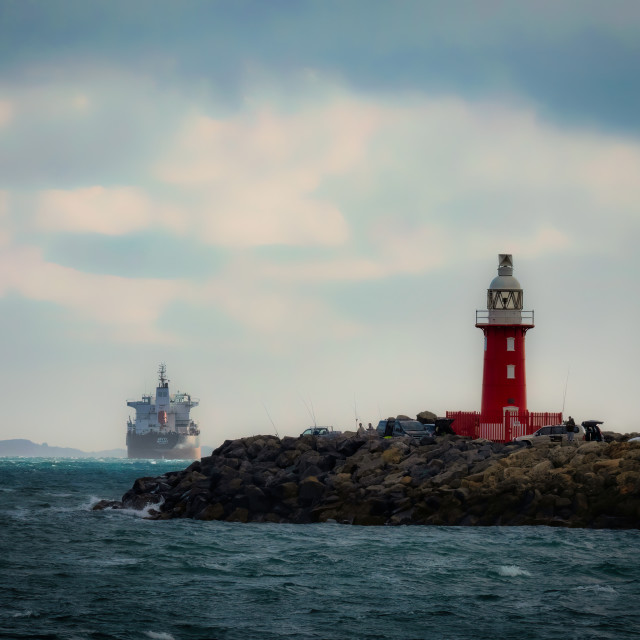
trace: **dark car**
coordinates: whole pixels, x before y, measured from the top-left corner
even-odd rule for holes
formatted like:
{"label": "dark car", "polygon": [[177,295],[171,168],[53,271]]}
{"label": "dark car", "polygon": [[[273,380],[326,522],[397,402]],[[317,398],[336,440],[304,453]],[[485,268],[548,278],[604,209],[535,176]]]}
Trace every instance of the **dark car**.
{"label": "dark car", "polygon": [[424,436],[435,436],[435,424],[424,424],[416,420],[400,420],[391,418],[386,420],[382,420],[378,423],[377,430],[378,434],[382,437],[396,437],[409,436],[418,439]]}

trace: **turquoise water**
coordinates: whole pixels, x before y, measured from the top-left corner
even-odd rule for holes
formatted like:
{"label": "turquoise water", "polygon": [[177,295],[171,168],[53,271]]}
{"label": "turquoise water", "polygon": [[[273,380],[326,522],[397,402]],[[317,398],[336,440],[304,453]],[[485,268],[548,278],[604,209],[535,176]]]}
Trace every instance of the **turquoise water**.
{"label": "turquoise water", "polygon": [[185,640],[189,639],[360,638],[410,639],[527,638],[636,638],[640,630],[640,614],[637,605],[640,594],[639,532],[633,531],[598,531],[543,528],[355,527],[331,524],[307,525],[238,524],[184,520],[150,521],[133,511],[91,511],[97,499],[119,499],[137,478],[186,467],[183,461],[0,459],[0,638]]}

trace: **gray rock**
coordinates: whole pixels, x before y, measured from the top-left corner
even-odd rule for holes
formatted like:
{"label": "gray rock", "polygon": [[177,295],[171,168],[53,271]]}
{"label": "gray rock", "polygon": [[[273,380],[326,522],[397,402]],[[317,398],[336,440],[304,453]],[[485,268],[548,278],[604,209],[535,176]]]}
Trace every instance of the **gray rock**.
{"label": "gray rock", "polygon": [[315,437],[278,440],[269,435],[225,442],[215,453],[178,472],[170,472],[156,478],[139,478],[120,501],[101,501],[95,508],[144,508],[152,519],[183,517],[213,520],[298,523],[329,520],[369,525],[392,524],[479,525],[533,525],[640,528],[640,444],[614,440],[610,443],[582,443],[572,447],[542,445],[527,449],[515,444],[500,445],[450,436],[419,444],[410,439],[368,439],[346,434],[328,444]]}
{"label": "gray rock", "polygon": [[433,424],[437,418],[436,414],[430,411],[423,411],[417,414],[416,419],[423,424]]}

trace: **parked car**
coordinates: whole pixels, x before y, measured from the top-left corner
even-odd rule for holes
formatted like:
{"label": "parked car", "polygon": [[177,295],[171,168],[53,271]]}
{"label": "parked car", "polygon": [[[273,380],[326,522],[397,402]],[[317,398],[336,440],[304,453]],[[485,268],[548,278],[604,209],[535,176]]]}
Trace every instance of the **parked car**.
{"label": "parked car", "polygon": [[[552,425],[544,426],[531,434],[516,437],[513,441],[520,442],[524,442],[529,446],[536,444],[540,444],[544,442],[558,442],[567,441],[567,427],[564,423],[557,425]],[[583,427],[575,424],[573,434],[575,440],[585,440],[585,432]]]}
{"label": "parked car", "polygon": [[400,420],[391,418],[386,420],[382,420],[378,423],[377,430],[378,435],[382,437],[396,437],[409,436],[418,439],[424,436],[435,436],[435,424],[424,424],[416,420]]}
{"label": "parked car", "polygon": [[312,435],[322,437],[326,437],[330,438],[339,436],[343,432],[339,431],[334,431],[332,427],[321,427],[315,426],[304,430],[300,437],[308,435]]}

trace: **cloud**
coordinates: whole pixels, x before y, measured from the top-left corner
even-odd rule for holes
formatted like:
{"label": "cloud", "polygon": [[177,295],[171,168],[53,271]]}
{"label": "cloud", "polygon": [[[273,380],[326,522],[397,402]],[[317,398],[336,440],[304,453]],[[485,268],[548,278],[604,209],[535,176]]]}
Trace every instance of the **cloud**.
{"label": "cloud", "polygon": [[365,159],[367,144],[379,117],[375,106],[337,99],[322,107],[306,107],[297,112],[276,112],[266,104],[250,108],[230,118],[218,120],[200,115],[188,119],[167,156],[157,165],[156,174],[162,181],[201,193],[201,224],[206,242],[225,246],[298,245],[340,245],[348,241],[349,229],[343,213],[337,205],[319,196],[317,190],[328,177],[348,173],[354,166]]}
{"label": "cloud", "polygon": [[233,247],[255,247],[269,245],[294,245],[299,246],[322,245],[339,245],[346,241],[348,234],[348,225],[339,210],[327,203],[308,201],[279,191],[270,185],[254,185],[250,192],[230,198],[232,202],[222,203],[222,208],[218,209],[219,201],[212,202],[211,211],[204,215],[203,227],[205,240],[211,244]]}
{"label": "cloud", "polygon": [[260,263],[237,261],[232,263],[219,275],[200,282],[144,278],[127,278],[110,275],[87,273],[47,261],[39,248],[31,246],[7,247],[0,255],[0,298],[14,291],[28,300],[51,302],[72,312],[74,318],[90,324],[85,336],[94,341],[110,341],[141,344],[150,343],[169,345],[189,342],[190,336],[183,331],[172,333],[158,329],[159,320],[170,306],[189,304],[216,309],[238,324],[249,342],[267,336],[270,341],[269,348],[280,349],[302,339],[326,337],[347,337],[361,331],[361,326],[342,318],[323,301],[315,297],[279,284],[262,276]]}
{"label": "cloud", "polygon": [[150,200],[142,190],[134,188],[114,188],[108,189],[100,186],[71,190],[48,190],[40,193],[35,226],[44,231],[57,231],[75,233],[97,233],[109,235],[122,235],[144,229],[150,225],[152,218]]}
{"label": "cloud", "polygon": [[469,102],[454,98],[414,97],[413,105],[388,104],[386,116],[369,147],[367,162],[356,170],[353,182],[359,192],[354,194],[349,185],[342,185],[342,191],[373,219],[384,220],[389,228],[409,228],[409,233],[435,225],[445,230],[444,245],[429,243],[429,250],[443,250],[446,260],[457,259],[467,247],[482,237],[506,237],[521,244],[546,229],[553,229],[572,242],[561,245],[574,251],[604,250],[603,237],[610,242],[638,227],[640,219],[640,184],[634,177],[640,173],[640,146],[636,141],[582,129],[561,130],[545,121],[529,108],[495,102]]}
{"label": "cloud", "polygon": [[[599,226],[605,214],[613,224],[602,230],[609,239],[638,217],[640,148],[636,141],[576,127],[561,129],[542,118],[531,106],[502,99],[480,100],[418,92],[387,94],[360,93],[317,72],[279,85],[255,74],[246,76],[245,101],[232,111],[212,98],[166,91],[146,80],[113,68],[87,78],[88,69],[77,67],[57,83],[9,88],[8,93],[20,107],[5,159],[0,158],[0,173],[11,183],[52,183],[53,188],[39,192],[37,227],[42,230],[120,235],[152,228],[190,236],[213,247],[247,248],[278,245],[335,249],[341,261],[340,249],[348,249],[355,270],[370,270],[360,262],[380,248],[374,228],[381,224],[399,235],[456,227],[455,243],[478,234],[514,233],[529,236],[542,227],[553,227],[586,248],[593,243],[584,220]],[[428,264],[434,264],[432,242]]]}
{"label": "cloud", "polygon": [[[0,95],[7,98],[0,106],[0,186],[25,189],[74,189],[94,185],[139,187],[141,167],[164,150],[164,137],[158,133],[173,126],[189,107],[189,101],[176,92],[160,90],[155,81],[147,76],[134,74],[125,69],[76,59],[61,65],[47,64],[30,66],[17,78],[4,78],[0,85]],[[2,126],[2,113],[10,115],[10,121]]]}
{"label": "cloud", "polygon": [[243,328],[247,340],[251,345],[256,339],[261,349],[288,350],[302,342],[346,339],[362,332],[365,327],[344,317],[323,299],[308,292],[287,286],[262,273],[260,264],[246,263],[234,263],[219,277],[213,278],[193,291],[198,301],[207,300]]}
{"label": "cloud", "polygon": [[485,258],[487,253],[498,254],[506,248],[520,257],[535,258],[548,253],[571,250],[572,242],[568,236],[552,226],[544,226],[525,236],[509,233],[481,234],[464,237],[444,228],[435,228],[430,225],[409,230],[398,231],[385,225],[375,229],[370,237],[376,249],[370,257],[334,256],[324,260],[303,260],[293,265],[264,264],[255,270],[265,278],[276,281],[305,283],[374,281],[397,276],[418,275],[456,264],[460,260],[472,261]]}
{"label": "cloud", "polygon": [[104,329],[111,340],[129,342],[155,342],[174,343],[178,337],[159,331],[155,325],[162,311],[174,300],[180,296],[185,287],[185,282],[147,279],[130,279],[108,275],[89,274],[46,261],[37,247],[24,246],[11,248],[0,255],[0,296],[13,290],[30,300],[53,302],[72,311],[80,318],[87,319]]}
{"label": "cloud", "polygon": [[152,228],[166,230],[179,234],[185,233],[189,215],[184,216],[179,206],[174,206],[153,198],[147,190],[135,187],[107,187],[95,185],[90,187],[68,190],[44,190],[38,195],[33,226],[37,230],[47,232],[61,232],[75,234],[93,233],[111,236],[121,236]]}
{"label": "cloud", "polygon": [[[50,300],[103,328],[112,340],[136,334],[153,341],[166,338],[158,328],[169,306],[183,302],[204,303],[251,333],[283,339],[323,326],[324,335],[347,336],[363,331],[317,288],[324,283],[354,283],[420,275],[506,251],[528,258],[557,253],[613,252],[639,229],[640,145],[635,141],[582,129],[560,129],[541,118],[531,107],[495,101],[470,101],[451,96],[359,94],[316,74],[303,91],[262,85],[247,91],[247,101],[236,110],[216,114],[211,105],[183,103],[164,121],[162,154],[145,153],[127,183],[35,190],[35,216],[28,231],[36,231],[43,244],[47,234],[100,234],[115,238],[159,230],[176,242],[175,261],[195,243],[212,248],[219,273],[201,272],[195,280],[140,279],[91,274],[45,260],[44,251],[33,246],[9,246],[3,290],[14,289],[29,299]],[[93,110],[96,97],[56,87],[74,109]],[[130,95],[131,100],[162,99],[146,86],[142,96]],[[30,103],[47,105],[46,90]],[[64,136],[81,135],[72,128]],[[187,338],[186,326],[176,330]]]}
{"label": "cloud", "polygon": [[[353,237],[354,229],[364,229],[364,237],[377,252],[383,246],[398,272],[420,272],[447,260],[455,246],[465,245],[472,236],[514,234],[529,238],[553,227],[566,240],[586,216],[596,219],[614,203],[624,219],[637,213],[639,190],[635,177],[640,169],[640,148],[632,142],[586,130],[561,130],[541,119],[531,108],[513,104],[417,95],[379,98],[349,93],[342,87],[316,79],[314,91],[322,96],[315,104],[298,97],[293,111],[264,96],[251,97],[240,112],[218,119],[198,114],[189,116],[175,136],[166,156],[156,165],[156,176],[196,201],[189,214],[205,241],[217,246],[250,247],[274,244],[344,248],[363,242]],[[371,259],[360,257],[346,259],[336,255],[348,274],[358,272],[363,277],[385,276],[388,268],[371,268]],[[417,243],[430,248],[419,257],[409,248]],[[338,267],[312,268],[314,274],[336,272]],[[406,246],[405,251],[396,249],[396,240]],[[436,228],[441,235],[437,243],[432,236]]]}
{"label": "cloud", "polygon": [[547,253],[555,253],[565,251],[572,248],[572,241],[568,236],[552,226],[546,226],[539,229],[532,237],[509,242],[506,238],[503,241],[510,246],[510,250],[519,256],[533,259],[541,256]]}

